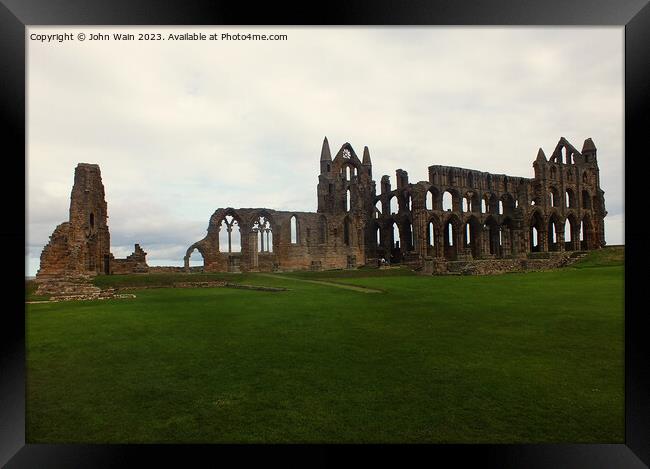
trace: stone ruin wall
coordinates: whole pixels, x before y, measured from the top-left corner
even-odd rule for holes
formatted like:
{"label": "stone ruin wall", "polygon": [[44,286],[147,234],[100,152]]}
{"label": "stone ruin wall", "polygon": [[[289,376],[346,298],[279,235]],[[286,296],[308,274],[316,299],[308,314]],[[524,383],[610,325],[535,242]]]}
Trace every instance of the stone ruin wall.
{"label": "stone ruin wall", "polygon": [[[601,189],[595,147],[590,138],[585,141],[582,153],[576,149],[562,137],[548,160],[540,148],[534,164],[535,178],[525,178],[490,173],[455,167],[434,165],[429,167],[429,180],[409,185],[406,171],[397,170],[397,189],[392,191],[387,177],[382,178],[382,192],[379,198],[372,229],[379,231],[381,242],[375,243],[377,255],[403,259],[415,256],[421,259],[429,257],[451,261],[460,260],[519,257],[538,252],[572,251],[596,249],[605,246],[604,229],[605,206],[604,193]],[[399,238],[408,244],[396,250],[391,227],[395,224],[399,231]],[[452,205],[443,210],[443,196],[447,192]],[[389,208],[391,198],[396,198],[398,209],[393,211]],[[569,237],[565,239],[566,223]]]}
{"label": "stone ruin wall", "polygon": [[[407,171],[396,170],[396,187],[392,189],[389,176],[382,176],[378,193],[372,174],[372,165],[368,148],[364,147],[363,158],[359,159],[350,144],[345,143],[332,159],[327,139],[323,141],[317,190],[318,212],[297,212],[277,211],[265,208],[217,208],[210,220],[206,237],[190,246],[185,255],[186,271],[193,251],[197,249],[203,258],[205,271],[254,271],[342,269],[364,265],[377,266],[382,259],[389,263],[401,263],[422,269],[428,259],[438,263],[479,260],[528,258],[538,253],[574,251],[596,249],[605,246],[604,231],[605,203],[600,184],[595,145],[591,139],[585,140],[582,151],[578,150],[562,137],[548,160],[541,148],[533,164],[534,178],[527,178],[496,174],[455,167],[434,165],[429,167],[429,180],[409,184]],[[241,235],[241,250],[220,246],[220,238],[228,229]],[[258,229],[261,219],[272,233],[272,249],[261,249]],[[452,206],[443,209],[443,196],[447,192]],[[297,233],[292,239],[292,218]],[[565,224],[570,235],[565,239]]]}
{"label": "stone ruin wall", "polygon": [[[365,265],[378,266],[381,262],[406,264],[428,271],[427,265],[435,265],[434,271],[448,270],[444,263],[488,260],[528,258],[541,253],[588,250],[604,247],[604,193],[600,186],[595,144],[588,138],[580,152],[562,137],[548,160],[541,148],[533,164],[534,178],[523,178],[448,166],[429,166],[429,180],[410,184],[407,171],[396,170],[396,187],[392,188],[388,175],[381,178],[378,192],[372,176],[372,164],[368,148],[364,148],[361,160],[349,143],[344,144],[332,159],[327,138],[323,142],[317,188],[317,212],[280,211],[264,208],[218,208],[210,218],[206,236],[189,247],[184,258],[184,267],[148,267],[144,250],[136,243],[133,254],[118,260],[110,253],[110,236],[107,223],[107,207],[99,165],[80,163],[75,170],[69,220],[57,226],[42,252],[37,281],[86,278],[99,274],[205,270],[229,272],[346,269]],[[202,255],[204,268],[189,267],[190,256],[196,249]],[[451,207],[443,208],[444,193],[451,199]],[[569,239],[563,236],[568,223]]]}
{"label": "stone ruin wall", "polygon": [[99,165],[81,163],[75,169],[74,182],[70,198],[69,220],[57,226],[50,238],[50,242],[46,245],[41,254],[40,268],[37,274],[37,278],[96,274],[105,270],[106,261],[110,256],[110,236],[107,224],[107,205]]}
{"label": "stone ruin wall", "polygon": [[68,239],[70,228],[70,222],[64,222],[57,226],[53,232],[48,243],[44,248],[40,257],[40,267],[37,273],[37,278],[56,277],[64,275],[75,270],[76,258],[72,255]]}
{"label": "stone ruin wall", "polygon": [[[366,146],[362,162],[349,144],[343,145],[336,157],[332,159],[326,138],[321,153],[321,172],[317,188],[318,198],[318,212],[297,212],[279,211],[263,208],[222,208],[215,211],[210,220],[206,237],[190,246],[185,257],[185,267],[189,270],[189,260],[193,250],[198,250],[204,261],[204,271],[240,271],[315,270],[354,268],[365,264],[367,239],[366,229],[375,185],[371,178],[371,166],[369,153]],[[241,251],[233,252],[220,243],[220,231],[230,228],[241,237]],[[271,234],[271,246],[262,247],[260,229],[261,223]],[[294,220],[295,235],[292,239],[292,219]]]}
{"label": "stone ruin wall", "polygon": [[[207,236],[190,247],[185,257],[185,265],[189,268],[189,258],[194,249],[198,250],[204,260],[204,270],[209,272],[220,271],[238,272],[243,271],[318,270],[343,268],[359,266],[358,259],[363,259],[363,230],[349,220],[349,244],[344,242],[342,229],[344,221],[342,216],[325,218],[316,213],[300,212],[288,212],[257,208],[234,209],[229,208],[216,210],[210,220]],[[241,245],[241,249],[228,251],[227,242],[221,243],[219,237],[220,230],[226,217],[232,218],[231,240]],[[260,231],[253,231],[253,225],[259,225],[259,219],[267,220],[271,228],[269,237],[271,246],[260,248]],[[297,220],[297,239],[293,243],[291,237],[291,217]]]}
{"label": "stone ruin wall", "polygon": [[123,259],[116,259],[111,256],[111,274],[145,273],[149,272],[149,267],[146,262],[146,252],[141,248],[139,244],[135,244],[133,253]]}
{"label": "stone ruin wall", "polygon": [[39,270],[35,278],[39,285],[38,294],[55,294],[64,290],[69,293],[76,289],[87,294],[90,287],[86,285],[93,276],[101,274],[144,272],[147,268],[145,252],[136,243],[135,252],[125,259],[115,259],[110,250],[110,236],[107,220],[107,206],[100,169],[97,164],[79,163],[75,169],[74,180],[70,198],[69,220],[58,225],[41,253]]}

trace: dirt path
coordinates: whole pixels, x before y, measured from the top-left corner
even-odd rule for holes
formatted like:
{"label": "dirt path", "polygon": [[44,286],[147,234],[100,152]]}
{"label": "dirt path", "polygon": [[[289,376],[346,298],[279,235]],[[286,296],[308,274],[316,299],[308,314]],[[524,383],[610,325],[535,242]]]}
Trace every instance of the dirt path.
{"label": "dirt path", "polygon": [[311,280],[289,277],[284,276],[275,274],[267,274],[259,273],[258,275],[267,277],[272,278],[295,281],[304,282],[323,285],[360,292],[365,293],[383,293],[383,291],[369,288],[332,282],[325,281],[321,280]]}

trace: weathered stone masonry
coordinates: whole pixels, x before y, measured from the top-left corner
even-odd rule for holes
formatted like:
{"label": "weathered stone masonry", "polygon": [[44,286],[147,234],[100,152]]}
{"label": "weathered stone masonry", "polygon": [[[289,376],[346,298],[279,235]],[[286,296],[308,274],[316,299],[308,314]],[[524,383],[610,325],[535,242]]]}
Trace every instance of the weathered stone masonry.
{"label": "weathered stone masonry", "polygon": [[600,184],[595,145],[589,137],[580,152],[562,137],[549,159],[540,148],[534,164],[534,178],[524,178],[447,166],[429,166],[429,180],[411,184],[406,171],[396,170],[396,188],[392,188],[388,176],[382,176],[378,194],[369,152],[365,146],[361,161],[349,143],[344,144],[332,160],[328,141],[326,137],[321,149],[319,182],[317,188],[318,207],[316,213],[277,211],[265,208],[219,208],[210,219],[206,237],[190,246],[185,257],[186,270],[193,250],[198,250],[203,257],[205,271],[259,271],[348,268],[363,265],[378,265],[380,258],[392,263],[405,263],[418,267],[429,261],[441,263],[464,260],[534,257],[539,253],[597,249],[605,245],[604,232],[605,203]]}
{"label": "weathered stone masonry", "polygon": [[[125,259],[115,259],[110,252],[110,235],[107,222],[107,205],[99,166],[95,164],[80,163],[76,168],[70,201],[69,220],[57,226],[41,254],[40,265],[36,278],[42,284],[41,291],[49,290],[44,284],[49,283],[54,286],[63,279],[77,279],[82,282],[87,277],[101,274],[147,272],[146,253],[136,244],[134,253]],[[57,290],[53,286],[50,290]]]}

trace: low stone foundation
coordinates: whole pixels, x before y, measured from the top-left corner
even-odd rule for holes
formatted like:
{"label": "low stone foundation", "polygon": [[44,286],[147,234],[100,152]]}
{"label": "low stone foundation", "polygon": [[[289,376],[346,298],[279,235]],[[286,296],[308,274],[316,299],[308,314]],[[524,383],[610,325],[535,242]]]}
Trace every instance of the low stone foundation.
{"label": "low stone foundation", "polygon": [[36,291],[36,295],[43,296],[99,296],[102,290],[91,283],[92,277],[88,276],[79,275],[77,276],[52,276],[37,278],[36,282],[38,286]]}
{"label": "low stone foundation", "polygon": [[466,260],[450,261],[439,258],[425,258],[423,268],[418,272],[428,275],[490,275],[514,272],[539,271],[554,269],[571,265],[586,254],[577,250],[573,252],[554,252],[532,253],[523,258],[511,258],[499,259],[495,258],[474,260]]}
{"label": "low stone foundation", "polygon": [[288,289],[283,287],[273,287],[253,285],[242,284],[230,283],[226,282],[224,286],[227,288],[243,289],[261,291],[268,291],[273,292],[284,291],[288,291]]}
{"label": "low stone foundation", "polygon": [[92,284],[92,276],[87,276],[80,275],[72,277],[50,277],[38,279],[38,287],[35,294],[39,296],[48,296],[50,301],[91,300],[102,299],[135,297],[135,295],[129,294],[118,294],[114,288],[102,289]]}
{"label": "low stone foundation", "polygon": [[[184,273],[188,271],[185,267],[175,266],[148,266],[148,273]],[[204,272],[203,266],[194,266],[189,268],[189,272],[197,273]]]}
{"label": "low stone foundation", "polygon": [[148,286],[137,286],[121,287],[120,290],[134,290],[158,288],[231,288],[264,291],[286,291],[289,289],[282,287],[272,287],[253,285],[234,283],[223,281],[201,281],[195,282],[190,281],[186,282],[176,282],[170,285]]}
{"label": "low stone foundation", "polygon": [[207,288],[222,287],[226,286],[227,282],[223,281],[213,281],[193,282],[177,282],[173,284],[173,288]]}
{"label": "low stone foundation", "polygon": [[[74,301],[97,300],[113,299],[136,298],[136,294],[123,293],[119,293],[109,292],[108,290],[104,290],[99,296],[91,295],[86,296],[74,295],[66,296],[64,295],[51,297],[47,302]],[[30,302],[33,303],[42,303],[42,300],[37,302]]]}

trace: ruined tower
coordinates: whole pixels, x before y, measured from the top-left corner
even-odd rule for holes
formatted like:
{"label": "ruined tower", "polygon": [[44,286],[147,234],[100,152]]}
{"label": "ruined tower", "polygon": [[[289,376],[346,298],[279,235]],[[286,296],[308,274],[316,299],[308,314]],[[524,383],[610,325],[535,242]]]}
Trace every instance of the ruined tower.
{"label": "ruined tower", "polygon": [[[74,181],[70,199],[69,220],[57,226],[43,250],[40,259],[40,268],[36,276],[41,293],[60,294],[62,278],[66,280],[66,288],[71,291],[80,291],[79,285],[73,282],[85,281],[91,276],[102,274],[147,272],[146,253],[137,243],[133,253],[125,258],[117,259],[110,253],[110,236],[107,220],[107,207],[100,169],[97,164],[79,163],[75,170]],[[88,290],[85,286],[81,290]]]}
{"label": "ruined tower", "polygon": [[330,214],[344,214],[352,211],[355,215],[370,214],[375,190],[374,183],[372,179],[372,165],[368,148],[364,147],[363,161],[360,160],[349,143],[344,143],[332,161],[327,137],[325,137],[321,153],[319,182],[317,187],[318,201],[318,212]]}
{"label": "ruined tower", "polygon": [[71,195],[70,216],[70,244],[79,248],[78,268],[87,272],[100,273],[110,273],[110,236],[107,223],[107,204],[99,166],[95,164],[80,164],[76,167],[74,184]]}
{"label": "ruined tower", "polygon": [[69,220],[57,226],[50,238],[50,242],[46,245],[41,254],[40,268],[37,274],[37,278],[58,276],[72,276],[82,274],[110,273],[110,236],[107,223],[107,205],[99,166],[95,164],[79,163],[75,170],[74,183],[71,193],[71,200],[69,214]]}

